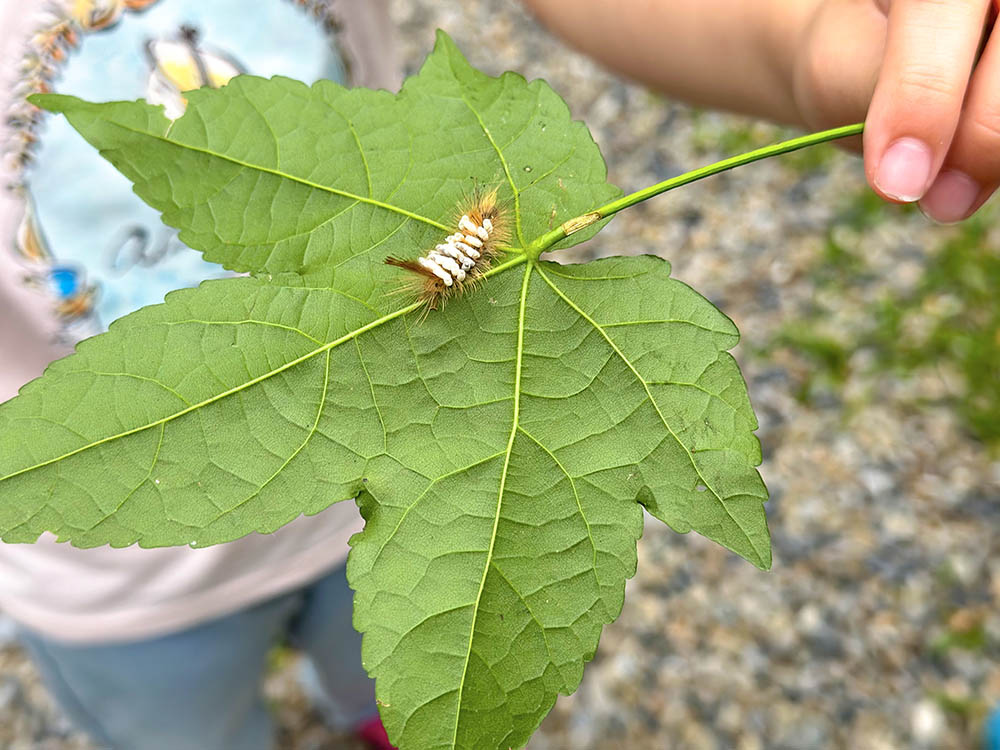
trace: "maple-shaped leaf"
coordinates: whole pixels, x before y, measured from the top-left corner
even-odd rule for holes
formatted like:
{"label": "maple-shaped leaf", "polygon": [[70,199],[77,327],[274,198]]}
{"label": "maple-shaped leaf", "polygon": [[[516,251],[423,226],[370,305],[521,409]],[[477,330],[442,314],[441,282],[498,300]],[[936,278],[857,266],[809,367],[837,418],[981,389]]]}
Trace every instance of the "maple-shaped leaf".
{"label": "maple-shaped leaf", "polygon": [[[547,84],[508,73],[495,79],[473,70],[443,34],[425,66],[398,94],[239,76],[223,89],[190,91],[187,112],[174,123],[146,102],[89,103],[56,94],[37,97],[39,104],[64,114],[206,258],[253,276],[208,282],[118,320],[0,408],[0,535],[6,542],[31,541],[46,529],[77,546],[212,544],[275,529],[298,516],[356,497],[367,525],[353,540],[347,575],[356,592],[355,617],[390,738],[404,750],[523,746],[556,699],[575,690],[602,631],[621,611],[625,580],[634,573],[644,508],[679,531],[696,530],[764,568],[771,564],[756,425],[740,370],[728,352],[739,340],[734,324],[706,300],[670,275],[667,262],[651,256],[612,258],[572,267],[538,260],[529,248],[538,235],[619,195],[589,134]],[[455,230],[456,207],[479,187],[497,187],[512,228],[511,244],[480,286],[429,315],[398,292],[401,271],[382,264],[385,256],[416,257]],[[565,247],[598,231],[599,223],[562,241]]]}

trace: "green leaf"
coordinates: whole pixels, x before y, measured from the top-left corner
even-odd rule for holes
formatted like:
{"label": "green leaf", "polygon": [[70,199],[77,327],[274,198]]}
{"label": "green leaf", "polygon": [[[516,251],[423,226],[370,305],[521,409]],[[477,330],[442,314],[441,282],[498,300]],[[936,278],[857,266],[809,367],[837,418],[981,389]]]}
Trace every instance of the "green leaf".
{"label": "green leaf", "polygon": [[[400,468],[390,488],[371,476],[360,501],[367,528],[354,542],[347,574],[356,590],[355,624],[365,635],[365,666],[378,680],[378,693],[389,734],[404,747],[506,748],[522,746],[560,693],[572,693],[597,645],[601,626],[620,614],[624,580],[635,572],[635,544],[643,524],[637,498],[655,515],[683,532],[693,528],[766,568],[771,561],[762,505],[767,494],[753,466],[761,457],[751,431],[756,426],[738,369],[726,351],[738,338],[732,323],[690,288],[668,277],[668,264],[649,256],[602,260],[582,266],[528,265],[489,284],[493,304],[474,296],[461,317],[477,321],[474,326],[446,325],[440,315],[410,332],[418,360],[408,371],[420,383],[442,385],[431,394],[444,405],[469,389],[454,375],[456,360],[446,355],[439,370],[418,354],[437,352],[456,339],[470,349],[457,360],[502,359],[508,380],[501,393],[513,395],[500,419],[482,414],[460,427],[442,424],[433,441],[418,441],[419,449],[444,447],[437,460],[425,457],[409,492],[400,493]],[[481,320],[510,341],[479,348]],[[473,454],[464,449],[472,436],[489,442]]]}
{"label": "green leaf", "polygon": [[739,340],[734,324],[706,300],[670,276],[667,262],[646,255],[565,267],[512,252],[496,266],[483,286],[422,319],[416,304],[391,293],[400,276],[380,263],[385,254],[413,257],[452,229],[454,206],[472,182],[499,184],[519,227],[514,244],[522,247],[557,223],[616,195],[593,140],[546,85],[509,74],[494,80],[472,70],[444,36],[424,67],[398,97],[319,84],[310,89],[283,79],[238,79],[222,90],[191,93],[187,114],[172,126],[143,102],[97,105],[59,96],[40,100],[65,114],[207,258],[260,275],[204,283],[118,321],[0,408],[0,535],[6,541],[30,541],[47,529],[78,546],[214,544],[254,531],[269,532],[295,517],[356,496],[367,524],[353,540],[347,575],[356,591],[355,617],[390,737],[404,750],[423,748],[505,748],[522,746],[560,694],[573,692],[606,624],[621,612],[625,580],[634,573],[644,508],[679,531],[697,530],[766,569],[770,561],[756,424],[739,369],[727,351]]}
{"label": "green leaf", "polygon": [[[375,274],[386,279],[398,273],[372,262],[433,245],[453,229],[458,201],[478,186],[497,187],[515,214],[514,247],[621,192],[606,182],[606,168],[585,125],[572,121],[564,101],[541,80],[529,83],[513,72],[494,79],[472,69],[444,34],[420,73],[407,81],[397,98],[385,91],[345,88],[325,79],[310,87],[292,79],[238,76],[221,91],[202,89],[187,92],[187,113],[172,124],[157,107],[143,101],[94,104],[59,94],[35,95],[31,100],[48,110],[65,114],[74,127],[132,182],[139,197],[163,212],[163,221],[179,230],[181,240],[227,268],[243,272],[319,272],[329,284],[350,285]],[[566,247],[594,234],[595,229],[572,236]]]}

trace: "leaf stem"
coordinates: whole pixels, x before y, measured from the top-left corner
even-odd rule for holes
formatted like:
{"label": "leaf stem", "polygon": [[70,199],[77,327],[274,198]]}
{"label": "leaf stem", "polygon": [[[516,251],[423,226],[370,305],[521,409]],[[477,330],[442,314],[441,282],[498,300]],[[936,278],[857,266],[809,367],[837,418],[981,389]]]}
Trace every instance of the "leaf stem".
{"label": "leaf stem", "polygon": [[863,122],[809,134],[767,146],[693,170],[622,197],[605,205],[567,221],[555,229],[540,236],[528,245],[527,253],[535,258],[556,243],[571,234],[627,208],[673,189],[734,168],[757,161],[833,140],[860,134],[864,127]]}

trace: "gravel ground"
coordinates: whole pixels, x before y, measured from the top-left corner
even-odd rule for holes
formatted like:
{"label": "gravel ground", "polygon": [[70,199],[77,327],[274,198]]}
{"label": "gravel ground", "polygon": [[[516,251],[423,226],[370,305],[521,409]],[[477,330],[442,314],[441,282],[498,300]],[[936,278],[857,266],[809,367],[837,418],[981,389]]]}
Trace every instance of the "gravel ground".
{"label": "gravel ground", "polygon": [[[744,333],[739,355],[759,419],[775,553],[774,570],[764,573],[695,535],[679,536],[651,519],[639,547],[639,572],[629,584],[623,614],[606,632],[576,695],[560,700],[528,747],[597,750],[625,747],[713,749],[974,748],[982,716],[1000,697],[1000,536],[1000,463],[965,434],[955,415],[945,408],[914,408],[915,396],[941,390],[943,374],[902,381],[886,375],[851,375],[843,385],[805,403],[794,396],[808,374],[808,363],[787,350],[759,354],[788,322],[808,316],[820,298],[845,332],[861,326],[865,301],[885,290],[906,290],[920,277],[921,263],[954,229],[932,227],[915,212],[897,212],[866,233],[850,237],[872,272],[865,284],[831,293],[813,280],[828,229],[844,199],[864,189],[858,160],[839,153],[812,171],[789,159],[761,163],[683,189],[620,215],[598,239],[562,255],[565,261],[610,254],[658,253],[674,263],[674,274],[722,306]],[[736,117],[694,112],[615,78],[553,39],[510,1],[395,0],[392,12],[403,31],[405,59],[412,72],[432,45],[435,27],[447,29],[476,66],[494,74],[510,68],[548,81],[591,128],[609,163],[611,181],[633,190],[727,155],[721,145],[734,131],[764,137],[773,132]],[[79,750],[89,747],[58,719],[18,650],[9,643],[0,653],[0,748]],[[329,735],[311,714],[294,681],[293,658],[267,682],[285,729],[282,748],[350,748],[345,739]]]}

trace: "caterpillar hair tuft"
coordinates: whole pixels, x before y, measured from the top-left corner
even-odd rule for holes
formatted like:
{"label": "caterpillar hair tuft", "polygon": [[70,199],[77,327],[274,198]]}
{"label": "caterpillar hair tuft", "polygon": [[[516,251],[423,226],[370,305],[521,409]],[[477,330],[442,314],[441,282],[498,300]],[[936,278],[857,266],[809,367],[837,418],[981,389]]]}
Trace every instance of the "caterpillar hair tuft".
{"label": "caterpillar hair tuft", "polygon": [[455,222],[456,232],[448,236],[432,250],[413,260],[387,257],[384,263],[408,271],[413,276],[402,291],[412,292],[425,304],[428,311],[440,309],[450,297],[458,296],[474,287],[500,252],[499,248],[510,239],[505,207],[497,201],[497,189],[486,192],[477,192],[459,205],[458,217]]}

